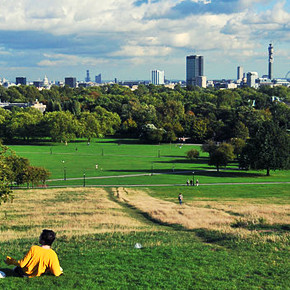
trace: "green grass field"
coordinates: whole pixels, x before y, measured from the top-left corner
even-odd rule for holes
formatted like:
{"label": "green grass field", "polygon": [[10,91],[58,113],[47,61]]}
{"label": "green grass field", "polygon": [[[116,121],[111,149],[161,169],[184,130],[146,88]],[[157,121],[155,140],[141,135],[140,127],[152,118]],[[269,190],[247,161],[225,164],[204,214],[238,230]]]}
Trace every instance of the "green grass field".
{"label": "green grass field", "polygon": [[[69,186],[86,185],[137,185],[164,184],[166,185],[185,184],[187,179],[199,179],[200,184],[229,183],[278,182],[289,182],[290,178],[290,171],[281,171],[271,172],[271,176],[267,177],[263,171],[246,171],[238,170],[236,162],[231,164],[226,168],[217,173],[215,167],[207,165],[207,155],[201,151],[199,146],[187,145],[180,146],[176,144],[149,145],[137,144],[135,140],[118,139],[95,139],[88,146],[86,142],[69,143],[67,146],[64,144],[52,144],[48,143],[41,146],[37,145],[16,145],[10,146],[17,154],[29,159],[32,165],[46,167],[51,173],[51,180],[47,184],[53,186]],[[200,150],[200,158],[192,163],[186,159],[186,152],[193,148]]]}
{"label": "green grass field", "polygon": [[[46,276],[34,279],[9,277],[0,281],[1,289],[152,289],[289,289],[289,265],[285,258],[286,249],[280,244],[262,245],[256,245],[243,242],[237,242],[229,240],[225,244],[222,240],[218,243],[203,243],[193,232],[177,231],[148,233],[114,234],[91,235],[69,239],[61,238],[55,243],[55,248],[60,258],[61,265],[64,270],[64,275],[60,277]],[[0,248],[19,256],[23,255],[23,248],[33,242],[32,240],[25,240],[15,243],[2,243]],[[135,249],[134,245],[138,242],[145,246],[141,249]],[[0,269],[5,271],[9,276],[11,272],[5,269],[2,262]]]}
{"label": "green grass field", "polygon": [[[12,204],[2,204],[0,208],[0,271],[4,271],[8,277],[0,280],[0,289],[279,289],[290,289],[289,244],[289,189],[290,171],[271,172],[271,177],[265,176],[265,172],[239,171],[234,163],[218,174],[214,168],[207,165],[205,153],[201,153],[201,158],[193,163],[186,160],[185,155],[188,150],[200,147],[191,145],[178,146],[174,144],[162,145],[141,145],[128,140],[102,139],[90,143],[50,144],[22,146],[10,146],[18,155],[28,158],[33,165],[46,167],[52,174],[51,179],[60,179],[47,182],[49,188],[14,191],[15,200]],[[32,279],[15,277],[12,271],[3,261],[7,254],[20,259],[36,242],[42,228],[52,228],[58,233],[54,246],[65,274],[57,278],[49,275]],[[185,181],[194,177],[200,180],[200,187],[185,186]],[[177,196],[180,191],[184,197],[183,207],[178,205]],[[139,242],[143,248],[137,249],[133,246]],[[54,186],[64,186],[69,188],[51,188]],[[214,224],[220,218],[222,224]],[[69,186],[82,186],[77,189]],[[253,184],[259,182],[266,184]]]}

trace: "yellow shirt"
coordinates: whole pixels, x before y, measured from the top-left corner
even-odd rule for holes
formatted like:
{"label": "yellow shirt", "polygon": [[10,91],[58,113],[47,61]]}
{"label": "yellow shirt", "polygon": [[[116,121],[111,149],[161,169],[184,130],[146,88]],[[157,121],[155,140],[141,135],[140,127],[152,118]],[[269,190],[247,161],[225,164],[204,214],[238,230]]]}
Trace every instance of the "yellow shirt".
{"label": "yellow shirt", "polygon": [[62,273],[57,255],[54,250],[50,249],[46,249],[36,245],[32,246],[26,256],[22,259],[14,262],[10,261],[15,265],[21,267],[23,272],[31,278],[32,277],[40,276],[42,273],[49,272],[57,276],[61,275]]}

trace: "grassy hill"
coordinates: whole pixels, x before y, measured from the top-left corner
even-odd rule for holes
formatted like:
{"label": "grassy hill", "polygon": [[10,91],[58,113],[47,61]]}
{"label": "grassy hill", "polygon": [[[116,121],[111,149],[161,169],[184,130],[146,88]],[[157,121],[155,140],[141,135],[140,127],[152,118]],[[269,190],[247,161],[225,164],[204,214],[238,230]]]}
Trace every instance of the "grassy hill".
{"label": "grassy hill", "polygon": [[[1,289],[134,289],[139,288],[172,289],[286,289],[290,287],[289,280],[289,194],[288,185],[274,185],[270,186],[258,185],[229,186],[179,187],[125,188],[127,187],[46,189],[15,191],[14,203],[2,204],[0,215],[0,251],[1,255],[0,270],[6,272],[8,277],[0,280]],[[47,276],[31,279],[13,277],[11,267],[6,266],[3,261],[6,255],[20,259],[32,244],[37,243],[40,232],[44,227],[57,231],[57,239],[54,245],[65,274],[60,277]],[[181,207],[176,200],[179,190],[184,194],[184,203]],[[134,248],[137,242],[143,245],[141,249]]]}

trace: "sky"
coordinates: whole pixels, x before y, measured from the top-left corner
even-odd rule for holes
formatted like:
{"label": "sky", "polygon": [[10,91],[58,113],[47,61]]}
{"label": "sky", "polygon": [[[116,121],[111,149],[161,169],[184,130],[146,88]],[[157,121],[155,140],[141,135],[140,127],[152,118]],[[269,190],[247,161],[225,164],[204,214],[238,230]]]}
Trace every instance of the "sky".
{"label": "sky", "polygon": [[243,66],[244,72],[255,71],[261,76],[268,73],[268,47],[271,42],[274,47],[274,64],[273,73],[274,77],[284,77],[290,69],[290,0],[284,0],[124,0],[0,0],[0,77],[15,82],[15,77],[24,76],[29,80],[42,80],[46,74],[50,81],[62,80],[66,77],[76,77],[79,81],[84,80],[88,69],[92,79],[101,72],[103,80],[112,80],[116,77],[119,81],[134,80],[149,80],[151,70],[155,69],[164,70],[166,79],[173,80],[184,80],[186,56],[196,54],[204,56],[205,75],[210,79],[237,79],[237,66]]}

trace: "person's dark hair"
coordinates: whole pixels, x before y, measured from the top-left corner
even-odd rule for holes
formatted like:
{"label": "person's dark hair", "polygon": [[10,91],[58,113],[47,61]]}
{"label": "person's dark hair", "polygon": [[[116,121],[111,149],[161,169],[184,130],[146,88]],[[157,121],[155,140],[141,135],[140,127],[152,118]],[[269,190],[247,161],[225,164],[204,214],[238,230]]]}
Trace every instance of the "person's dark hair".
{"label": "person's dark hair", "polygon": [[47,245],[51,246],[55,239],[56,235],[54,231],[50,230],[44,229],[41,234],[39,239],[39,243],[42,245]]}

